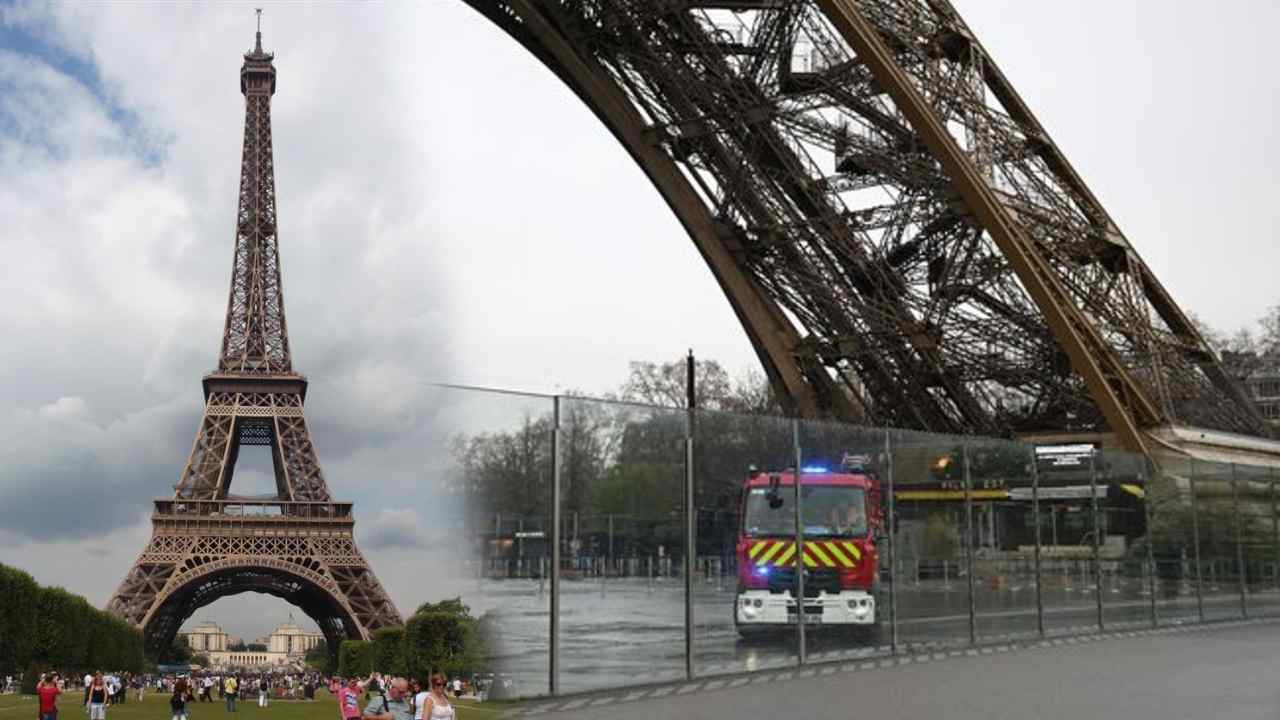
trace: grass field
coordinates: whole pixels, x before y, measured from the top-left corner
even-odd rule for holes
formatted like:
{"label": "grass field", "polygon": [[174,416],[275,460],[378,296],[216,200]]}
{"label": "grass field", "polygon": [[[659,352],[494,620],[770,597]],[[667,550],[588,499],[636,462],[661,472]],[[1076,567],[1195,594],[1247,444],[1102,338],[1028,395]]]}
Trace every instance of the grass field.
{"label": "grass field", "polygon": [[[225,702],[199,703],[188,703],[188,718],[192,720],[339,720],[336,704],[324,690],[318,692],[316,701],[272,701],[268,708],[258,708],[256,692],[246,701],[240,702],[235,714],[226,712]],[[106,720],[169,720],[170,714],[167,694],[149,692],[141,704],[131,699],[125,704],[108,708]],[[34,696],[2,695],[0,699],[0,720],[35,720],[38,708]],[[458,720],[493,720],[511,706],[494,704],[483,704],[462,700],[455,703]],[[59,720],[86,720],[87,714],[80,702],[82,691],[65,692],[59,699]]]}

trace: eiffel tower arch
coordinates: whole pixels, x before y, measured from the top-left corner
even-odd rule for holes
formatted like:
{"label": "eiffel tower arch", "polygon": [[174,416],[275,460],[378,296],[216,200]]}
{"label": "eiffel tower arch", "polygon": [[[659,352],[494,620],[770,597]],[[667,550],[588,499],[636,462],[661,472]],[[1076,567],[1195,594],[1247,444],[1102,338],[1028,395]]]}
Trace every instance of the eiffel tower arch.
{"label": "eiffel tower arch", "polygon": [[[273,55],[263,51],[259,29],[254,50],[246,54],[239,78],[246,108],[233,267],[226,320],[217,370],[203,378],[204,413],[185,467],[171,497],[155,500],[152,537],[108,603],[108,610],[143,629],[148,648],[155,652],[170,645],[183,622],[199,609],[225,596],[251,591],[271,594],[297,606],[317,623],[335,653],[342,639],[368,639],[374,629],[401,624],[401,616],[354,542],[352,504],[332,499],[303,414],[308,380],[293,370],[285,317],[279,258],[270,110],[276,82]],[[230,491],[240,449],[247,445],[267,446],[271,454],[277,492],[269,497],[236,496]]]}
{"label": "eiffel tower arch", "polygon": [[1165,429],[1193,428],[1267,438],[1272,430],[1069,162],[948,0],[465,0],[518,42],[577,94],[636,161],[685,227],[745,329],[780,400],[791,414],[832,417],[938,432],[1011,436],[1061,432],[1112,433],[1122,446],[1145,453]]}

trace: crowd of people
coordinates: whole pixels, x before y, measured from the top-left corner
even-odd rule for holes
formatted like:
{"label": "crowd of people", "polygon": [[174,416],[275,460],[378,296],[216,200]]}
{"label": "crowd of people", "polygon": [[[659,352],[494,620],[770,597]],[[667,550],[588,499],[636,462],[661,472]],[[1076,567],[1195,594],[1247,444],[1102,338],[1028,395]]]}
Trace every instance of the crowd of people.
{"label": "crowd of people", "polygon": [[[89,720],[107,720],[107,708],[128,702],[130,693],[141,703],[148,690],[168,694],[172,720],[189,720],[188,704],[215,701],[224,702],[227,712],[237,712],[237,702],[244,696],[256,696],[259,707],[268,707],[272,699],[315,699],[317,689],[324,687],[336,701],[341,720],[455,720],[454,701],[468,691],[480,693],[482,689],[455,678],[451,681],[439,672],[416,678],[393,677],[374,672],[366,678],[325,678],[316,673],[211,673],[184,675],[138,675],[95,672],[84,676],[81,683],[82,701]],[[58,698],[65,692],[75,692],[78,678],[68,681],[55,671],[41,676],[36,687],[39,720],[58,720]],[[13,677],[6,677],[6,689],[13,684]]]}

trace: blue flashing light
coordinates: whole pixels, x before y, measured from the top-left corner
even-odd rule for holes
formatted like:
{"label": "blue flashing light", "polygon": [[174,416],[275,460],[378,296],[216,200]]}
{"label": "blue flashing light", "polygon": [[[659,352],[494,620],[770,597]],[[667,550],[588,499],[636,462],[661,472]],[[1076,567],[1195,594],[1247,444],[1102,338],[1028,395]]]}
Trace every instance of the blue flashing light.
{"label": "blue flashing light", "polygon": [[755,570],[756,574],[766,576],[769,574],[769,566],[757,566]]}
{"label": "blue flashing light", "polygon": [[818,474],[830,472],[826,467],[813,465],[815,466],[805,466],[801,468],[801,473],[812,474]]}

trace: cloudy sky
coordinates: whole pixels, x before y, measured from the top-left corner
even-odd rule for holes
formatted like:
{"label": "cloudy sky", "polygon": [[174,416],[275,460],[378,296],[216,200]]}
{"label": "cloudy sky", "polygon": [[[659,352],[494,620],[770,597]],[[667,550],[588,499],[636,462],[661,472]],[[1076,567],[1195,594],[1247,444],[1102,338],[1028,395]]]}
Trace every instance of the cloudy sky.
{"label": "cloudy sky", "polygon": [[[456,1],[271,6],[264,16],[264,45],[275,53],[279,79],[273,112],[284,282],[296,367],[312,379],[307,412],[334,494],[357,500],[359,540],[402,609],[457,589],[431,569],[447,554],[431,496],[441,439],[460,423],[423,384],[446,381],[552,392],[571,387],[600,393],[622,380],[629,360],[672,358],[690,347],[740,373],[752,367],[754,356],[713,281],[667,209],[615,142],[560,84],[512,42]],[[150,498],[171,492],[200,417],[199,377],[214,365],[225,310],[243,113],[237,71],[254,33],[252,5],[0,2],[0,287],[0,559],[104,604],[146,539]],[[1225,329],[1243,325],[1277,302],[1277,93],[1270,33],[1280,19],[1275,2],[1225,0],[1205,14],[1201,4],[1116,0],[1069,3],[963,0],[957,4],[1014,83],[1184,308]],[[237,635],[256,636],[289,613],[283,602],[245,596],[220,601],[204,613]],[[269,483],[265,458],[246,456],[236,490],[250,492]],[[515,418],[521,411],[514,401],[485,412]]]}

